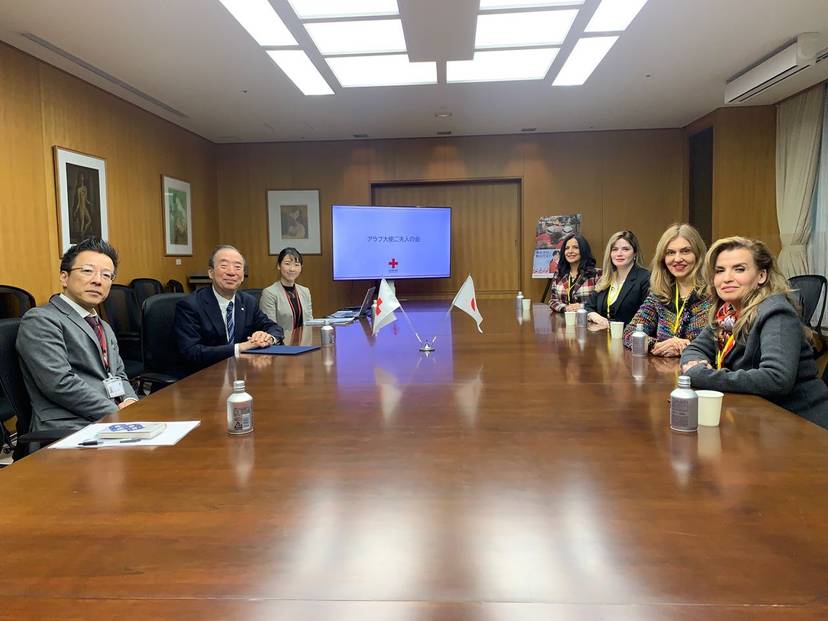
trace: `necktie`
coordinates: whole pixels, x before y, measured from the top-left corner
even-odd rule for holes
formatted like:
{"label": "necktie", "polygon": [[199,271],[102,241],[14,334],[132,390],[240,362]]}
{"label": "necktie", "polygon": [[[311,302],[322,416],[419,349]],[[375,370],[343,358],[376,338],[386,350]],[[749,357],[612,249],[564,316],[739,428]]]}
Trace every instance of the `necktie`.
{"label": "necktie", "polygon": [[227,307],[226,312],[226,321],[227,337],[228,343],[234,343],[234,304],[231,300]]}
{"label": "necktie", "polygon": [[108,356],[106,339],[100,320],[97,315],[89,315],[85,317],[86,322],[91,326],[97,337],[101,350],[101,357],[105,368],[109,370]]}

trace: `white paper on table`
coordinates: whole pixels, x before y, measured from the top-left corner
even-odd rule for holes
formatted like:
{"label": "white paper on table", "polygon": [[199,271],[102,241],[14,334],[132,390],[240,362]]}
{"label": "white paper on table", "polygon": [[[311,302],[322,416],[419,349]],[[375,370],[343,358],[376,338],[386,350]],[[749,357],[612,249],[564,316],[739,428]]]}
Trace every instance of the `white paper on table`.
{"label": "white paper on table", "polygon": [[[166,422],[166,427],[163,432],[153,438],[141,439],[124,443],[120,439],[106,440],[99,440],[99,444],[91,446],[80,446],[81,442],[97,440],[97,434],[113,423],[99,423],[91,424],[84,428],[61,440],[51,444],[47,448],[54,449],[95,448],[107,448],[111,447],[122,448],[145,446],[171,446],[177,444],[183,437],[200,424],[200,420],[194,421],[182,421]],[[145,423],[150,421],[136,421]]]}

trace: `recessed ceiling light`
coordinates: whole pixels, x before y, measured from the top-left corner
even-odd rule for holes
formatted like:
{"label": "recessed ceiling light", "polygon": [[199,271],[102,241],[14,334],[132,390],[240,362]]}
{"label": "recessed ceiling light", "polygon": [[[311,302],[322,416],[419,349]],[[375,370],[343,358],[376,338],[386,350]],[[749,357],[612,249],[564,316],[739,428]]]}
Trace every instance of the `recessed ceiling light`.
{"label": "recessed ceiling light", "polygon": [[435,62],[410,62],[406,54],[392,55],[356,56],[325,58],[340,83],[344,87],[365,87],[433,84],[437,83],[437,71]]}
{"label": "recessed ceiling light", "polygon": [[305,95],[332,95],[333,91],[310,60],[305,52],[301,50],[272,50],[267,53],[280,68]]}
{"label": "recessed ceiling light", "polygon": [[225,7],[259,44],[263,46],[274,46],[297,45],[296,40],[276,13],[268,0],[219,0]]}
{"label": "recessed ceiling light", "polygon": [[405,52],[406,48],[401,19],[377,20],[309,23],[304,25],[320,52],[325,55]]}
{"label": "recessed ceiling light", "polygon": [[516,8],[528,8],[554,6],[574,6],[583,4],[585,0],[480,0],[480,11],[490,10]]}
{"label": "recessed ceiling light", "polygon": [[447,77],[447,83],[496,81],[531,80],[543,79],[547,73],[558,52],[558,48],[536,48],[538,49],[481,51],[475,52],[472,61],[447,61]]}
{"label": "recessed ceiling light", "polygon": [[636,16],[647,1],[648,0],[602,0],[592,17],[584,32],[613,32],[625,30]]}
{"label": "recessed ceiling light", "polygon": [[581,38],[576,44],[553,83],[554,86],[580,85],[584,84],[594,70],[617,40],[617,36],[610,37],[597,37]]}
{"label": "recessed ceiling light", "polygon": [[511,47],[541,45],[558,45],[563,42],[578,12],[577,10],[557,10],[553,11],[540,11],[517,13],[484,14],[478,16],[475,43],[475,49],[498,47]]}
{"label": "recessed ceiling light", "polygon": [[452,115],[452,113],[447,111],[440,111],[442,112],[437,112],[433,115],[438,118],[450,118]]}
{"label": "recessed ceiling light", "polygon": [[397,0],[349,0],[345,2],[341,0],[288,0],[297,15],[302,19],[328,18],[399,15]]}

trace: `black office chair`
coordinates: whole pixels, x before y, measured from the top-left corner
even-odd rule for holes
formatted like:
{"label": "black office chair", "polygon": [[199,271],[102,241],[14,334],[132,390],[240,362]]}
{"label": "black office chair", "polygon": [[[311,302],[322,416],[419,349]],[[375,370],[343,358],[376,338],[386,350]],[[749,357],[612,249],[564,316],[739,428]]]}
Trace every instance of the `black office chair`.
{"label": "black office chair", "polygon": [[137,303],[135,294],[131,287],[117,284],[113,284],[108,297],[102,304],[104,317],[111,327],[116,337],[127,376],[132,379],[138,376],[143,370],[143,365],[141,349],[141,325],[140,308]]}
{"label": "black office chair", "polygon": [[152,278],[135,278],[130,283],[130,287],[134,290],[139,310],[143,306],[143,302],[150,297],[164,292],[164,288],[161,282]]}
{"label": "black office chair", "polygon": [[[801,306],[803,321],[819,333],[826,307],[826,293],[828,289],[828,281],[823,275],[798,275],[788,279],[789,286],[798,293]],[[819,313],[815,314],[819,306]]]}
{"label": "black office chair", "polygon": [[1,319],[22,317],[25,312],[37,305],[34,298],[27,290],[8,285],[0,285],[0,317]]}
{"label": "black office chair", "polygon": [[169,279],[166,284],[166,291],[170,293],[183,293],[184,291],[183,285],[179,280]]}
{"label": "black office chair", "polygon": [[[36,432],[30,432],[32,412],[30,399],[24,383],[15,345],[21,319],[13,319],[0,319],[0,388],[6,397],[10,406],[11,411],[16,418],[16,445],[13,455],[14,460],[20,459],[39,446],[55,441],[70,434],[72,430],[55,430]],[[3,424],[4,433],[8,433]]]}
{"label": "black office chair", "polygon": [[247,289],[242,289],[241,291],[248,294],[253,295],[256,301],[256,305],[258,306],[262,291],[262,288],[251,288]]}
{"label": "black office chair", "polygon": [[143,392],[147,388],[152,392],[171,384],[185,376],[187,367],[178,353],[174,331],[175,307],[178,301],[186,296],[182,293],[163,293],[147,299],[144,303],[142,315],[142,342],[144,370],[136,379],[139,392]]}

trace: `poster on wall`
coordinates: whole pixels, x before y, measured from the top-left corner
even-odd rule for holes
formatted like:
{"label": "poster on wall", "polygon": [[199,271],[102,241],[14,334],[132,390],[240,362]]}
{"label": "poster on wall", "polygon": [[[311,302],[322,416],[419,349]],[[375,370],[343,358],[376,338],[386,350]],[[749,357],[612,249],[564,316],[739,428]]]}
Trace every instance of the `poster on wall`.
{"label": "poster on wall", "polygon": [[162,175],[162,202],[165,240],[165,255],[170,256],[193,256],[192,233],[191,188],[189,182]]}
{"label": "poster on wall", "polygon": [[104,159],[55,146],[54,151],[56,174],[56,183],[59,218],[61,253],[65,252],[70,246],[90,237],[108,240],[108,220],[106,171]]}
{"label": "poster on wall", "polygon": [[571,215],[547,216],[539,218],[536,228],[536,238],[532,278],[550,278],[556,273],[560,252],[560,244],[564,237],[572,233],[580,233],[581,219],[581,214],[573,214]]}

